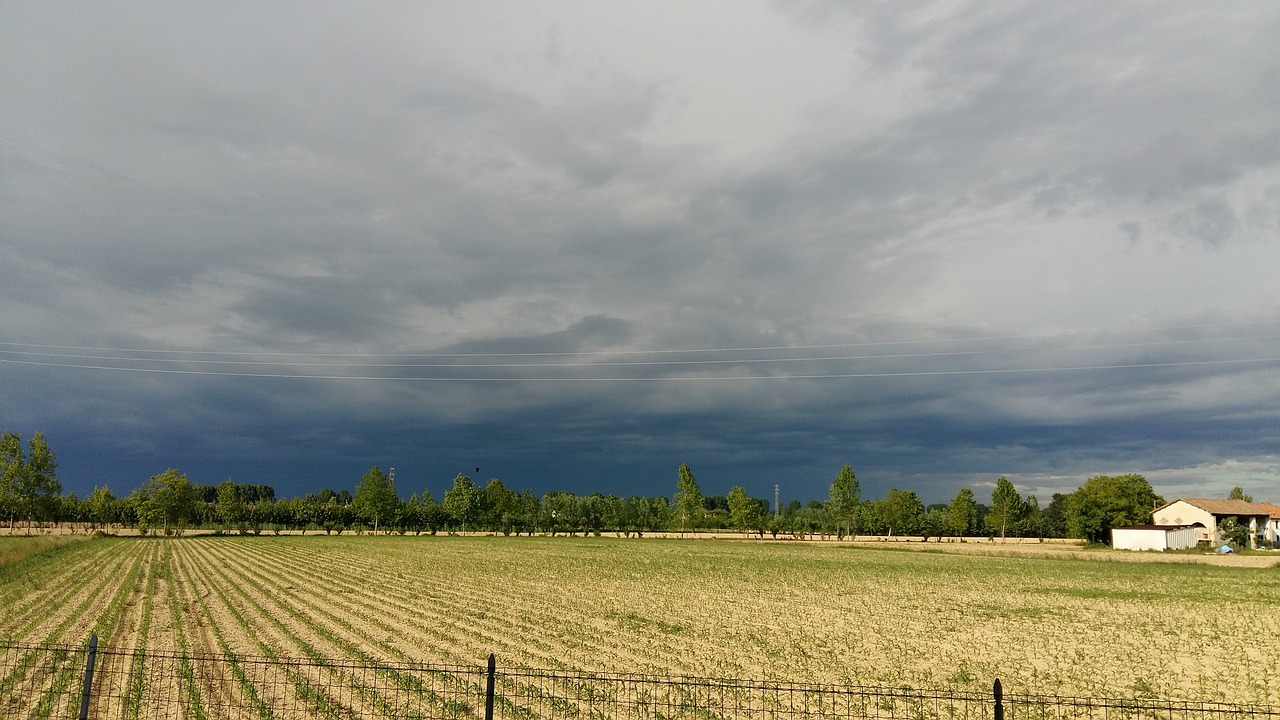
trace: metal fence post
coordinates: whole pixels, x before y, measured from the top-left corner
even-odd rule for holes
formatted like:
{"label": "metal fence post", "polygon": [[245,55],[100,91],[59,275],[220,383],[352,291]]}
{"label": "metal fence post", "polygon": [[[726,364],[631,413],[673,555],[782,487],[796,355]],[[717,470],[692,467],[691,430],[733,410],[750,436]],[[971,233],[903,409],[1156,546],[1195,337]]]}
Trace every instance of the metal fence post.
{"label": "metal fence post", "polygon": [[78,720],[87,720],[91,696],[93,677],[98,641],[98,637],[95,632],[90,638],[78,717]]}
{"label": "metal fence post", "polygon": [[997,677],[994,682],[993,688],[994,700],[994,720],[1004,720],[1004,711],[1002,703],[1002,686],[1000,681]]}
{"label": "metal fence post", "polygon": [[495,685],[496,660],[495,655],[491,653],[488,659],[486,696],[485,705],[485,720],[493,720]]}

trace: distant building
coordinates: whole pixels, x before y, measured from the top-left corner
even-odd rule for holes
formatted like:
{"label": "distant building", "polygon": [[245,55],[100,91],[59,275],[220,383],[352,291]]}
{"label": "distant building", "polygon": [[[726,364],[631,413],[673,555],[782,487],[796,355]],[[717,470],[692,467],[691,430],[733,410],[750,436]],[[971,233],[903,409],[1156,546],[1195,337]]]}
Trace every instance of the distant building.
{"label": "distant building", "polygon": [[1273,547],[1280,546],[1280,506],[1264,503],[1258,503],[1257,506],[1270,510],[1270,516],[1263,534],[1268,543]]}
{"label": "distant building", "polygon": [[1223,540],[1219,534],[1219,525],[1222,520],[1232,516],[1241,526],[1249,528],[1250,546],[1254,548],[1256,536],[1267,528],[1272,519],[1273,506],[1250,503],[1242,500],[1191,498],[1181,498],[1156,509],[1151,513],[1155,525],[1189,525],[1195,528],[1196,540],[1216,545]]}
{"label": "distant building", "polygon": [[1165,525],[1143,525],[1112,529],[1112,548],[1119,550],[1171,550],[1191,548],[1197,546],[1196,527],[1188,525],[1169,526]]}

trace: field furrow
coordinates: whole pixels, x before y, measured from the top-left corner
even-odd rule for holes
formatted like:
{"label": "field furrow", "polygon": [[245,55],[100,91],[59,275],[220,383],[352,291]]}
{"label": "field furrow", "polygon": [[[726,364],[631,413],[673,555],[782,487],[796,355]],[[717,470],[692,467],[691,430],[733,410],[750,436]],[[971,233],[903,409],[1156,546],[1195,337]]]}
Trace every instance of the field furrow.
{"label": "field furrow", "polygon": [[255,578],[239,573],[233,580],[218,571],[218,561],[205,552],[209,549],[201,547],[193,555],[213,571],[206,577],[230,606],[233,602],[238,608],[247,630],[259,640],[259,650],[269,657],[295,657],[309,659],[314,667],[300,668],[291,680],[302,694],[310,696],[317,707],[323,707],[339,715],[365,716],[379,706],[379,698],[357,674],[330,661],[350,656],[345,645],[327,629],[300,617],[289,605],[275,598]]}
{"label": "field furrow", "polygon": [[[542,599],[547,587],[538,583],[522,582],[487,588],[483,597],[434,573],[409,573],[388,569],[385,575],[377,575],[377,567],[350,556],[335,556],[325,566],[340,571],[323,575],[306,570],[312,566],[301,556],[285,557],[282,552],[272,566],[273,573],[310,574],[305,586],[324,588],[363,608],[354,612],[392,637],[419,626],[429,627],[429,636],[421,639],[430,644],[408,648],[420,655],[433,645],[471,651],[459,657],[444,657],[443,662],[471,662],[494,651],[507,663],[533,667],[573,667],[566,660],[574,657],[609,658],[610,668],[631,671],[656,669],[668,670],[681,663],[677,657],[660,666],[651,660],[665,648],[651,647],[652,652],[638,653],[631,650],[644,642],[619,646],[610,628],[601,628],[601,632],[582,631],[594,623],[587,614],[575,619],[566,603]],[[335,578],[354,577],[374,575],[365,582],[343,582]],[[520,607],[519,615],[503,614],[501,609]]]}
{"label": "field furrow", "polygon": [[[266,708],[270,701],[299,703],[320,716],[395,714],[416,702],[440,704],[414,677],[387,670],[354,669],[375,661],[478,665],[493,651],[503,666],[987,690],[995,677],[1020,692],[1094,696],[1147,696],[1280,704],[1280,668],[1259,638],[1280,636],[1280,585],[1271,569],[1168,563],[1107,562],[1108,554],[1055,558],[992,556],[794,543],[558,538],[307,536],[96,540],[60,550],[57,563],[29,562],[0,578],[0,596],[11,600],[0,620],[0,634],[22,642],[81,642],[92,631],[120,646],[231,657],[223,671],[189,663],[160,689],[136,667],[116,669],[138,718],[177,704],[196,714],[224,706]],[[21,684],[36,702],[67,683],[65,663],[44,671],[18,653],[0,678],[0,694]],[[257,666],[242,657],[305,660],[299,665]]]}
{"label": "field furrow", "polygon": [[69,600],[68,589],[79,589],[85,592],[94,592],[93,588],[85,582],[85,578],[100,578],[111,566],[107,564],[117,559],[123,546],[105,542],[89,544],[92,552],[72,554],[64,552],[58,554],[56,563],[27,564],[17,573],[7,579],[0,605],[5,610],[0,617],[0,637],[31,636],[34,621],[48,620],[51,612],[64,605]]}

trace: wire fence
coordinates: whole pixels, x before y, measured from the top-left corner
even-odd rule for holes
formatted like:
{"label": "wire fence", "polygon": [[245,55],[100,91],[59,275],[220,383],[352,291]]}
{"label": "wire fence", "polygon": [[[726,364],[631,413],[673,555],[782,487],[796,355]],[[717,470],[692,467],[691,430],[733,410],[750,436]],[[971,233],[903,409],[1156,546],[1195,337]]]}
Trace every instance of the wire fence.
{"label": "wire fence", "polygon": [[491,655],[488,667],[225,655],[198,655],[98,648],[95,637],[83,647],[0,643],[0,717],[107,719],[165,718],[209,720],[227,718],[354,720],[368,718],[467,720],[610,719],[633,720],[816,720],[820,718],[930,720],[1280,720],[1280,710],[1261,706],[1137,699],[1107,699],[1005,694],[997,679],[989,692],[934,690],[595,673],[521,668],[499,668]]}

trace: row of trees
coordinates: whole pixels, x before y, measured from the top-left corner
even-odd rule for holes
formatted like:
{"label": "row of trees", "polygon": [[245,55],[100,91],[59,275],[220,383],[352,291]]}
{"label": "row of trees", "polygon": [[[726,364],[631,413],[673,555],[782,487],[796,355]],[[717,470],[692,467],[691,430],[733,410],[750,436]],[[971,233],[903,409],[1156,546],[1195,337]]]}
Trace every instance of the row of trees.
{"label": "row of trees", "polygon": [[1108,543],[1110,528],[1148,522],[1153,509],[1164,502],[1141,475],[1101,476],[1091,478],[1072,494],[1055,494],[1044,507],[1034,495],[1022,496],[1006,477],[998,477],[988,504],[981,503],[971,488],[961,488],[950,503],[924,505],[913,490],[891,488],[882,499],[863,499],[853,469],[846,464],[832,482],[827,502],[812,501],[803,508],[794,500],[782,522],[787,532],[829,533],[841,537],[862,534],[938,537],[1021,537],[1082,538],[1095,543]]}
{"label": "row of trees", "polygon": [[688,532],[708,528],[776,535],[900,535],[934,537],[1076,537],[1106,543],[1111,527],[1148,522],[1152,508],[1164,502],[1141,475],[1101,476],[1091,478],[1072,494],[1055,494],[1045,507],[1032,495],[1023,496],[1004,476],[997,480],[988,504],[980,502],[971,488],[962,488],[950,502],[925,506],[913,490],[892,488],[882,498],[863,498],[854,470],[846,464],[831,481],[827,500],[793,501],[784,508],[771,508],[768,500],[751,497],[738,485],[724,495],[704,495],[688,465],[679,466],[673,498],[549,492],[538,498],[531,491],[515,492],[495,477],[482,487],[461,473],[438,502],[427,491],[402,501],[389,475],[376,466],[367,471],[353,492],[329,490],[277,501],[273,487],[226,481],[216,486],[195,484],[175,468],[153,476],[126,497],[118,498],[102,486],[83,499],[60,495],[55,458],[41,434],[36,432],[24,450],[19,436],[6,431],[0,441],[0,516],[10,521],[79,522],[95,527],[126,526],[171,534],[193,526],[234,531],[293,530],[397,532],[488,531],[507,533]]}
{"label": "row of trees", "polygon": [[388,532],[492,531],[513,534],[541,532],[562,533],[618,531],[628,534],[671,530],[675,521],[674,507],[667,498],[621,497],[596,493],[584,497],[565,492],[550,492],[539,498],[530,491],[515,492],[495,477],[482,488],[460,473],[438,503],[426,492],[402,501],[387,474],[375,466],[366,473],[354,492],[328,490],[289,499],[247,500],[246,486],[227,480],[210,493],[207,486],[192,484],[184,473],[172,468],[151,478],[127,497],[117,498],[106,488],[97,488],[83,501],[70,495],[62,499],[57,520],[86,523],[92,528],[136,527],[145,533],[175,534],[194,527],[255,534],[265,531]]}
{"label": "row of trees", "polygon": [[56,477],[56,459],[42,433],[36,432],[30,439],[25,450],[19,435],[6,430],[0,433],[0,517],[8,520],[10,527],[19,519],[28,521],[46,519],[58,511],[60,503],[61,486]]}

